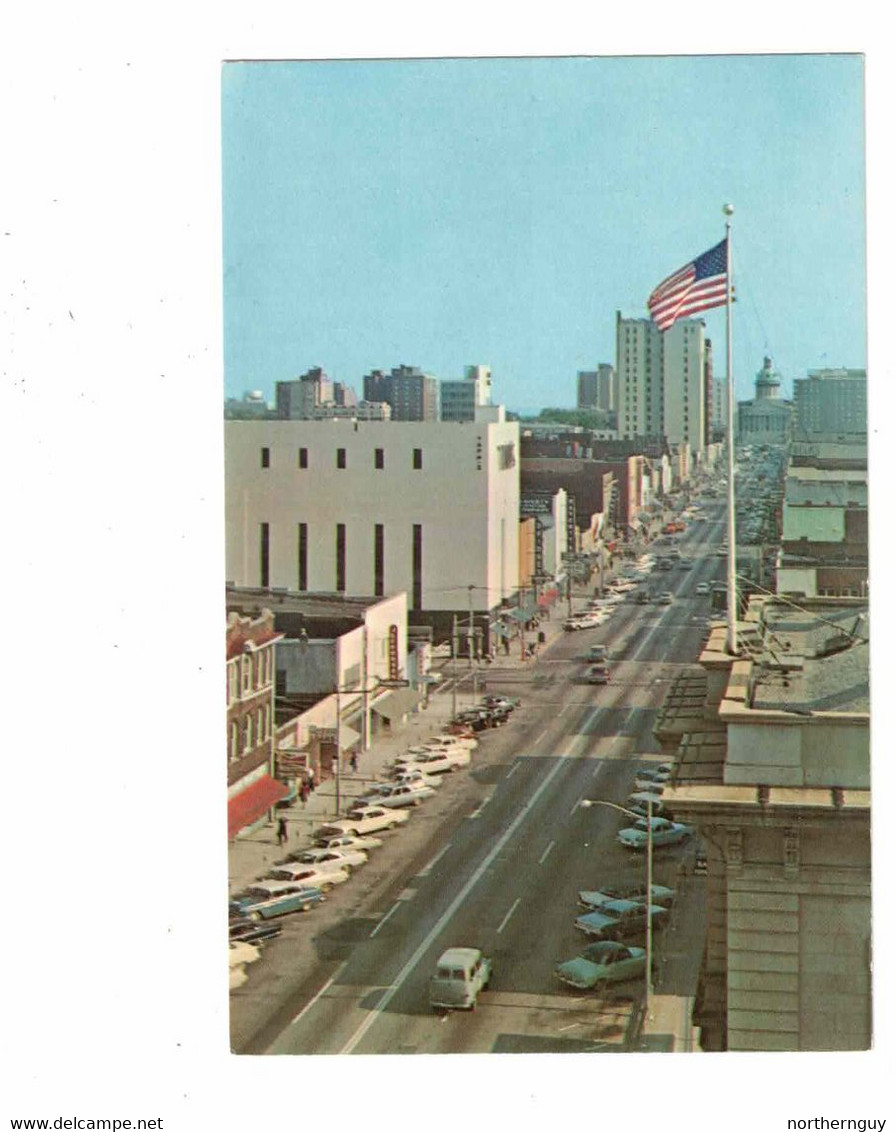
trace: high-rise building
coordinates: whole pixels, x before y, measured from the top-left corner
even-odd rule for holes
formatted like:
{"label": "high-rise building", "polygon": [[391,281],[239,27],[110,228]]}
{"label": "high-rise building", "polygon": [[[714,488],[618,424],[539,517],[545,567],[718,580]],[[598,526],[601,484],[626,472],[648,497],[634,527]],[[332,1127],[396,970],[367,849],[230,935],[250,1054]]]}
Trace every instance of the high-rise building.
{"label": "high-rise building", "polygon": [[799,440],[812,434],[835,436],[865,436],[867,432],[867,370],[839,368],[810,370],[807,377],[794,381],[794,439]]}
{"label": "high-rise building", "polygon": [[662,436],[671,444],[687,443],[693,452],[702,451],[705,446],[705,387],[706,379],[704,322],[699,319],[681,319],[664,332],[660,332],[651,319],[625,319],[617,312],[618,431],[621,439],[649,436]]}
{"label": "high-rise building", "polygon": [[437,378],[423,373],[418,367],[402,365],[392,369],[389,375],[377,369],[364,377],[364,400],[386,402],[391,406],[393,421],[439,421],[439,383]]}
{"label": "high-rise building", "polygon": [[491,371],[488,365],[473,365],[465,367],[465,374],[462,380],[442,380],[440,389],[441,401],[441,420],[446,421],[472,421],[476,419],[476,408],[491,404]]}
{"label": "high-rise building", "polygon": [[583,409],[598,409],[612,411],[616,409],[617,394],[616,385],[616,376],[613,366],[608,363],[600,363],[596,371],[579,371],[577,375],[577,407]]}

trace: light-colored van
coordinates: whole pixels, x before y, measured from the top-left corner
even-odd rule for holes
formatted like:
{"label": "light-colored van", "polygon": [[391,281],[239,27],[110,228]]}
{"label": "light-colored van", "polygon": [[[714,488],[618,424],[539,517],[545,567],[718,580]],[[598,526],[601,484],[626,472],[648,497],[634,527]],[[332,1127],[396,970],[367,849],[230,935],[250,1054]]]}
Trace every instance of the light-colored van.
{"label": "light-colored van", "polygon": [[436,971],[430,981],[430,1005],[437,1010],[460,1009],[474,1010],[479,993],[489,985],[492,973],[491,961],[479,949],[463,947],[447,949],[438,960]]}

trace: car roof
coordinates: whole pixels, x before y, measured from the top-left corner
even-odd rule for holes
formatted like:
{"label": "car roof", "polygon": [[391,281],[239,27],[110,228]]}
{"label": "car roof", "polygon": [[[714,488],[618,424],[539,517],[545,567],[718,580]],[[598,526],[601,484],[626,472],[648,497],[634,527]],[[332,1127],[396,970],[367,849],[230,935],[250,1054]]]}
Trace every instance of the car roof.
{"label": "car roof", "polygon": [[466,947],[455,947],[445,950],[439,958],[438,963],[439,966],[465,966],[479,959],[482,952],[478,949]]}

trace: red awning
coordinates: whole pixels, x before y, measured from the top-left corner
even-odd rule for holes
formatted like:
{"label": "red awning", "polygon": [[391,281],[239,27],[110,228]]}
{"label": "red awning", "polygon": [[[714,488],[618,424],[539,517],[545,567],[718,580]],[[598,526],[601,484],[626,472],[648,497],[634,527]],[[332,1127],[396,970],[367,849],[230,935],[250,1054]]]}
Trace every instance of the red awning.
{"label": "red awning", "polygon": [[251,783],[245,790],[228,800],[228,839],[232,839],[239,831],[259,818],[278,801],[288,794],[288,787],[283,783],[274,779],[267,774]]}

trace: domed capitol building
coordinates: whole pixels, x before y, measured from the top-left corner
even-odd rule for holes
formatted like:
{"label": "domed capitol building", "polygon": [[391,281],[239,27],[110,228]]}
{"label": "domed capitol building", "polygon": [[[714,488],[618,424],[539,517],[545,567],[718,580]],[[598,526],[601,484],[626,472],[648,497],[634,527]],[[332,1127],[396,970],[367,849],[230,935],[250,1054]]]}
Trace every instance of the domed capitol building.
{"label": "domed capitol building", "polygon": [[771,358],[765,356],[762,369],[757,374],[755,383],[756,393],[753,400],[737,402],[737,436],[739,444],[756,445],[766,444],[783,445],[788,443],[790,436],[793,404],[781,398],[781,379],[773,368]]}

